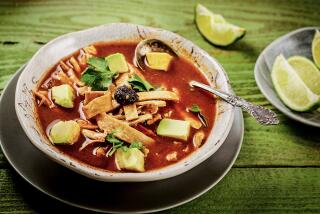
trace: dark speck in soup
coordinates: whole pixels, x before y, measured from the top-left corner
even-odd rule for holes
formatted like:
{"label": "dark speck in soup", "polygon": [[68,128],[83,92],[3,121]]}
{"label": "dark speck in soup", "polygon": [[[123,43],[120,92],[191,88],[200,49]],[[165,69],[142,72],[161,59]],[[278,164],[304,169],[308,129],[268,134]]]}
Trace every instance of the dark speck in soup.
{"label": "dark speck in soup", "polygon": [[[145,171],[158,169],[176,163],[189,155],[197,149],[193,145],[193,136],[198,130],[203,131],[205,135],[205,141],[209,134],[214,124],[216,109],[216,101],[212,95],[200,90],[190,90],[189,81],[193,80],[208,84],[207,80],[201,72],[191,63],[185,59],[180,57],[175,57],[172,61],[167,71],[161,71],[153,70],[148,68],[144,71],[140,71],[149,83],[156,87],[163,87],[170,91],[177,91],[180,98],[179,102],[167,101],[167,105],[159,109],[159,113],[163,115],[171,113],[170,118],[173,119],[185,120],[185,116],[198,120],[196,114],[186,111],[186,109],[191,107],[193,104],[197,104],[202,110],[202,114],[206,117],[208,123],[208,127],[201,126],[199,130],[191,127],[191,131],[187,141],[178,140],[173,138],[163,137],[156,135],[156,129],[159,122],[149,125],[143,123],[133,127],[154,139],[155,143],[146,147],[149,151],[145,159]],[[108,147],[109,143],[105,142],[100,142],[94,143],[79,151],[86,138],[81,135],[77,142],[72,145],[63,145],[55,146],[62,152],[80,161],[95,167],[110,171],[118,172],[115,160],[114,155],[110,157],[93,155],[93,150],[97,147]],[[55,120],[73,120],[81,117],[81,108],[80,104],[84,98],[78,95],[75,100],[73,109],[66,109],[61,107],[49,108],[44,105],[37,107],[37,111],[43,131]],[[113,43],[98,43],[94,45],[97,51],[95,56],[104,57],[114,53],[123,53],[127,62],[133,64],[132,61],[136,44],[122,41]],[[51,77],[53,73],[60,69],[58,62],[54,67],[50,69],[40,85],[39,89],[51,88],[52,86],[59,85],[59,81],[53,80]],[[175,160],[168,160],[167,155],[176,152]],[[78,51],[73,54],[74,58],[78,59],[80,52]],[[82,72],[86,67],[86,65],[81,65]],[[72,56],[62,59],[66,61]],[[95,123],[95,119],[91,119],[91,123]],[[81,74],[77,74],[79,79]]]}

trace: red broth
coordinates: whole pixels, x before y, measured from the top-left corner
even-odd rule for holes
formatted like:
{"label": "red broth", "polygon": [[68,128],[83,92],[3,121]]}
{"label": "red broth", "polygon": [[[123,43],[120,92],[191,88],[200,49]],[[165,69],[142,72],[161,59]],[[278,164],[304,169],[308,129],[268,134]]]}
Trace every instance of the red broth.
{"label": "red broth", "polygon": [[[208,123],[208,127],[203,126],[199,129],[204,131],[206,140],[214,124],[216,109],[216,101],[212,95],[198,89],[191,90],[188,84],[192,79],[206,84],[210,84],[201,72],[190,62],[180,57],[175,57],[171,63],[168,71],[159,71],[148,69],[142,72],[147,81],[156,86],[164,86],[169,90],[175,89],[179,91],[180,101],[178,102],[167,101],[167,106],[160,108],[160,113],[166,113],[171,111],[172,113],[170,118],[183,120],[185,115],[198,120],[197,116],[190,112],[186,112],[186,109],[192,106],[192,104],[196,104],[202,109],[202,113],[206,118]],[[189,155],[196,150],[193,145],[192,139],[197,130],[192,127],[189,137],[187,141],[176,140],[172,138],[157,136],[155,131],[158,123],[151,125],[138,125],[134,128],[153,138],[156,142],[152,145],[147,147],[150,151],[145,159],[145,167],[146,171],[157,169],[164,167],[177,162]],[[55,146],[62,152],[86,164],[106,170],[115,172],[119,171],[115,165],[114,156],[110,157],[99,157],[93,154],[93,149],[98,146],[107,146],[108,142],[102,143],[95,143],[80,151],[78,151],[85,139],[82,135],[74,145],[61,145]],[[56,120],[70,120],[80,118],[79,107],[80,103],[84,98],[78,95],[75,101],[75,107],[72,109],[67,109],[60,107],[56,107],[51,109],[44,105],[38,106],[37,111],[43,131],[45,132],[49,125]],[[119,42],[115,43],[98,43],[94,45],[97,51],[97,56],[102,57],[118,52],[125,55],[127,62],[132,63],[136,43],[126,42]],[[44,85],[49,88],[60,84],[59,82],[50,78],[51,74],[59,68],[59,62],[48,71],[46,76],[39,85],[40,89]],[[173,151],[177,151],[177,161],[167,161],[166,156]],[[78,50],[73,56],[77,58],[80,52]],[[86,65],[80,68],[85,69]],[[149,134],[151,130],[154,134]],[[146,127],[149,131],[145,131]]]}

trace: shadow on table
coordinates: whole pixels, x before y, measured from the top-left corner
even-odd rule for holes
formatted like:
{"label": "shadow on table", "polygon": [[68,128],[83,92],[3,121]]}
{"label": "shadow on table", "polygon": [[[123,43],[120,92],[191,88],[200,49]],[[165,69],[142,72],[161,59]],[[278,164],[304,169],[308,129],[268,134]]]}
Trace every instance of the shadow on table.
{"label": "shadow on table", "polygon": [[13,170],[11,168],[11,172],[13,180],[23,199],[32,210],[36,213],[70,213],[93,214],[98,212],[89,211],[71,206],[59,201],[52,198],[41,192],[28,183],[20,176]]}

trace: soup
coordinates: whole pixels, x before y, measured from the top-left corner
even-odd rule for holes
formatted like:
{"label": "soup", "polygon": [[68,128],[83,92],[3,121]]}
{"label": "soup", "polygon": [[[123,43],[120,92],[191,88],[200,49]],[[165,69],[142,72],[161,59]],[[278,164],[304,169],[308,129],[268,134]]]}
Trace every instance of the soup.
{"label": "soup", "polygon": [[198,89],[189,87],[189,81],[194,80],[207,84],[207,80],[204,76],[192,63],[181,57],[155,52],[147,55],[145,61],[147,62],[144,70],[139,69],[132,64],[136,43],[121,41],[110,43],[98,43],[84,48],[63,59],[50,69],[40,81],[34,92],[36,103],[36,110],[42,130],[53,145],[63,153],[91,166],[114,172],[142,172],[158,169],[175,163],[185,158],[204,144],[214,124],[216,108],[216,101],[212,95]]}

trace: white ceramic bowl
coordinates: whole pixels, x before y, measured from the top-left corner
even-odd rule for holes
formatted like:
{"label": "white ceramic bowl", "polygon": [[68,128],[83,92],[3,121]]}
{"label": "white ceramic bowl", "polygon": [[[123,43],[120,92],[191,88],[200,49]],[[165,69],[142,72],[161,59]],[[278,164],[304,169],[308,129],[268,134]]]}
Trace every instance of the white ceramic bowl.
{"label": "white ceramic bowl", "polygon": [[137,182],[157,180],[173,177],[193,168],[215,153],[224,142],[230,130],[234,117],[234,108],[222,101],[217,102],[217,112],[214,126],[205,144],[186,158],[172,165],[156,170],[140,173],[115,173],[93,167],[68,156],[62,153],[48,141],[38,124],[37,116],[35,113],[35,102],[31,91],[36,85],[41,76],[51,67],[62,58],[90,44],[101,41],[129,40],[138,42],[143,39],[150,38],[154,38],[159,39],[169,44],[177,51],[179,55],[192,61],[204,74],[212,85],[217,88],[228,93],[232,93],[231,87],[227,76],[221,65],[207,53],[189,41],[174,33],[165,30],[133,24],[118,23],[104,25],[81,31],[67,34],[59,37],[51,41],[38,50],[32,58],[22,73],[17,84],[15,98],[15,107],[18,118],[25,132],[34,146],[40,150],[53,160],[62,165],[85,176],[98,180],[122,182],[126,181]]}

